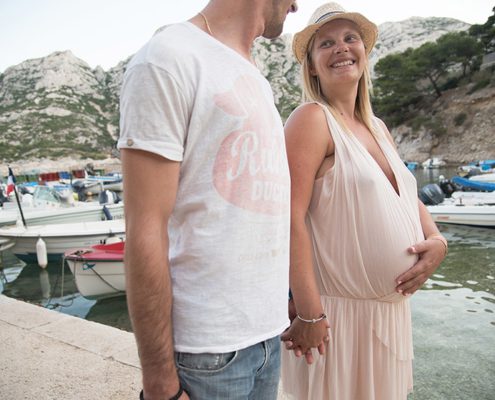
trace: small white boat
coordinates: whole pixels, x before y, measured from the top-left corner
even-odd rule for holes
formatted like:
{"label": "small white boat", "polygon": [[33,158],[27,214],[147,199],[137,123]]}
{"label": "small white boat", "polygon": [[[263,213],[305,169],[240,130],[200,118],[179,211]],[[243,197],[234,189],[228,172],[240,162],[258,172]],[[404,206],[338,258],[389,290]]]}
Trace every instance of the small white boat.
{"label": "small white boat", "polygon": [[469,180],[479,182],[484,182],[495,183],[495,173],[481,173],[483,174],[475,175],[469,177]]}
{"label": "small white boat", "polygon": [[[450,201],[458,205],[495,205],[495,192],[488,192],[466,191],[456,191],[451,194],[451,199]],[[450,199],[445,199],[445,203]]]}
{"label": "small white boat", "polygon": [[446,165],[446,162],[443,160],[437,157],[433,157],[428,159],[422,163],[422,167],[425,169],[428,169],[439,168]]}
{"label": "small white boat", "polygon": [[[59,224],[82,222],[100,221],[111,219],[122,219],[124,216],[124,208],[123,203],[111,204],[100,204],[97,202],[78,202],[73,200],[72,191],[69,196],[62,197],[59,192],[47,186],[38,186],[33,195],[24,194],[23,199],[29,198],[21,203],[24,218],[28,226],[36,225]],[[0,227],[20,223],[21,217],[20,211],[16,202],[9,202],[4,204],[0,209]]]}
{"label": "small white boat", "polygon": [[121,173],[113,173],[99,176],[97,175],[89,175],[86,177],[86,181],[91,182],[98,182],[102,184],[104,190],[123,191],[123,177]]}
{"label": "small white boat", "polygon": [[123,181],[122,174],[114,173],[110,175],[104,175],[100,176],[96,175],[88,175],[83,179],[73,181],[72,185],[75,191],[81,196],[89,196],[96,195],[100,193],[105,190],[108,190],[120,192],[123,191]]}
{"label": "small white boat", "polygon": [[74,277],[77,288],[81,295],[90,299],[116,296],[125,294],[125,275],[123,259],[125,242],[121,241],[115,243],[103,245],[95,245],[87,248],[83,248],[66,252],[64,258],[68,265]]}
{"label": "small white boat", "polygon": [[3,247],[9,247],[10,251],[20,259],[26,262],[37,262],[37,257],[36,244],[39,238],[43,240],[46,246],[46,253],[49,261],[58,260],[64,253],[71,249],[86,247],[97,244],[103,244],[110,240],[117,238],[121,240],[125,239],[125,224],[124,220],[105,220],[107,221],[87,222],[83,222],[63,224],[38,225],[25,227],[21,226],[13,226],[0,228],[0,241]]}
{"label": "small white boat", "polygon": [[[22,210],[27,226],[37,225],[62,224],[80,222],[94,222],[112,218],[113,219],[123,219],[124,215],[124,208],[123,203],[107,205],[103,205],[96,203],[84,203],[74,207],[58,208],[26,208]],[[16,207],[0,211],[0,227],[18,224],[21,219],[19,210]]]}
{"label": "small white boat", "polygon": [[448,203],[445,202],[438,205],[426,206],[432,217],[436,223],[465,225],[490,228],[495,228],[495,205],[463,205]]}

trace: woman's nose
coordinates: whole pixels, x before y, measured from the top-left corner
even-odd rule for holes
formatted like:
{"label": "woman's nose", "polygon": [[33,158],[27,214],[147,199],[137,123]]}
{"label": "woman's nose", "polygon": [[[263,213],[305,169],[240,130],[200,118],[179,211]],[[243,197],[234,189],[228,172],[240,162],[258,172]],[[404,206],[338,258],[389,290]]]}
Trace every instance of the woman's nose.
{"label": "woman's nose", "polygon": [[335,46],[335,52],[338,54],[349,51],[349,48],[347,44],[345,43],[340,43]]}

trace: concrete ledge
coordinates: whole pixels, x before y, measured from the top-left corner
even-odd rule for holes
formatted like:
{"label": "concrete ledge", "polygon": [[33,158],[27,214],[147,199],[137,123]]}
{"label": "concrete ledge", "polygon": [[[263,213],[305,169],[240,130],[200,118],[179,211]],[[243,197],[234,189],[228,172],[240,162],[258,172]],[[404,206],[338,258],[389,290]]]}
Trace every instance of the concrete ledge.
{"label": "concrete ledge", "polygon": [[[0,295],[0,399],[49,400],[138,400],[141,387],[141,371],[133,334],[111,327],[64,314]],[[279,389],[278,400],[288,400]]]}
{"label": "concrete ledge", "polygon": [[0,295],[0,392],[3,399],[55,400],[136,399],[141,388],[141,375],[134,337],[131,333],[107,326],[56,312]]}

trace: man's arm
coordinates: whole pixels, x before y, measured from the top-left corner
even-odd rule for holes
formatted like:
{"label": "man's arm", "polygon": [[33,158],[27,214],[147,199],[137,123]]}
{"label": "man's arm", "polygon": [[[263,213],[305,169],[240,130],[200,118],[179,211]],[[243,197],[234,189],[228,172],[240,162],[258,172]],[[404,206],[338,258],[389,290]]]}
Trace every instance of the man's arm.
{"label": "man's arm", "polygon": [[[124,197],[126,228],[125,265],[127,301],[133,329],[136,339],[142,368],[144,396],[146,400],[170,398],[178,392],[179,382],[174,361],[172,315],[172,288],[169,267],[168,252],[169,248],[168,227],[168,220],[173,209],[177,195],[180,163],[166,159],[152,153],[139,150],[122,149],[122,167],[125,183]],[[181,399],[189,398],[184,394]]]}

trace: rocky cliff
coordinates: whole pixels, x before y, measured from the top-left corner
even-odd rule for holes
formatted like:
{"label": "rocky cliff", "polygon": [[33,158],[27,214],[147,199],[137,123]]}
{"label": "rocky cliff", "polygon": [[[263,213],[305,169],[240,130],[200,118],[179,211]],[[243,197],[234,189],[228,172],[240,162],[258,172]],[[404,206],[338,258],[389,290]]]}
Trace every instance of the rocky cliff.
{"label": "rocky cliff", "polygon": [[[44,157],[54,159],[66,156],[102,158],[115,151],[114,145],[118,135],[118,96],[123,74],[129,58],[106,72],[100,68],[92,69],[69,51],[53,53],[43,58],[29,60],[9,68],[0,75],[0,161],[6,162]],[[465,90],[454,91],[441,99],[437,115],[444,122],[447,133],[440,138],[421,126],[418,130],[400,126],[393,131],[399,143],[399,149],[406,158],[421,161],[433,154],[448,154],[451,162],[481,158],[493,157],[495,150],[491,143],[493,120],[493,85],[483,91],[472,95],[466,95]],[[284,120],[300,102],[301,95],[299,67],[291,53],[291,35],[285,35],[274,41],[260,39],[256,41],[252,55],[260,69],[273,86],[277,106]],[[416,47],[447,32],[466,29],[469,25],[456,20],[441,18],[412,18],[405,21],[380,25],[380,39],[371,57],[372,64],[382,57],[395,51],[402,51],[408,47]],[[466,117],[462,124],[453,126],[451,122],[461,112],[466,112]]]}
{"label": "rocky cliff", "polygon": [[423,161],[433,156],[439,157],[451,164],[467,163],[474,160],[485,159],[493,159],[495,155],[495,81],[493,77],[491,85],[471,93],[473,84],[447,91],[436,101],[428,114],[428,121],[437,121],[437,123],[429,124],[415,128],[404,125],[392,129],[391,133],[395,140],[402,158],[409,161]]}

